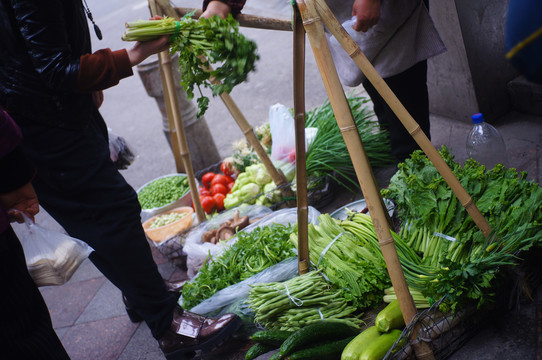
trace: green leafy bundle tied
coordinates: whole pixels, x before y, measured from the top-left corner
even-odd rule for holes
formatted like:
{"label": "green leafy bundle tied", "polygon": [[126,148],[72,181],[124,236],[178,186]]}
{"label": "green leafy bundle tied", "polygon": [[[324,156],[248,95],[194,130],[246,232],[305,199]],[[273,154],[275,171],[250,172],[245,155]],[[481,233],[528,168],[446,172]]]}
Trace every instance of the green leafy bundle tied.
{"label": "green leafy bundle tied", "polygon": [[[237,85],[245,81],[249,72],[255,69],[255,63],[258,58],[256,44],[239,33],[238,23],[230,14],[226,19],[216,16],[195,20],[188,14],[178,21],[168,17],[158,20],[141,20],[126,23],[127,29],[121,39],[127,41],[148,41],[164,35],[171,35],[171,45],[170,49],[172,53],[179,52],[179,65],[181,72],[181,84],[186,91],[189,99],[194,98],[194,87],[197,86],[200,96],[197,100],[199,110],[197,116],[202,116],[208,107],[209,99],[202,94],[201,86],[210,88],[214,97],[224,92],[229,93]],[[215,69],[211,69],[211,64],[222,64]],[[211,83],[211,78],[217,80]]]}

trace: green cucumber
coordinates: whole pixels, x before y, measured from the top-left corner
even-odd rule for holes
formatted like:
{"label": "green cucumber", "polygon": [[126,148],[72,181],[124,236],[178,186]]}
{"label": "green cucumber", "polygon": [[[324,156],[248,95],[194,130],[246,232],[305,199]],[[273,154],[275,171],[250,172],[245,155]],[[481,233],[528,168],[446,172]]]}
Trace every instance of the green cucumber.
{"label": "green cucumber", "polygon": [[278,352],[274,353],[270,358],[269,356],[269,360],[279,360],[283,359],[283,358],[280,353],[281,352]]}
{"label": "green cucumber", "polygon": [[352,340],[344,349],[341,355],[341,360],[358,360],[362,351],[371,343],[378,338],[381,334],[375,326],[371,326],[363,331]]}
{"label": "green cucumber", "polygon": [[387,353],[391,348],[396,341],[401,337],[402,331],[397,329],[393,329],[388,332],[381,335],[373,341],[366,347],[362,351],[360,355],[359,360],[382,360]]}
{"label": "green cucumber", "polygon": [[298,330],[288,337],[282,344],[280,348],[280,354],[284,357],[302,348],[306,347],[310,344],[314,344],[323,341],[331,341],[344,339],[348,337],[354,336],[359,333],[360,330],[346,323],[334,320],[325,320],[312,323]]}
{"label": "green cucumber", "polygon": [[277,346],[261,343],[256,343],[249,349],[245,355],[245,360],[252,360],[259,356],[275,349],[277,349]]}
{"label": "green cucumber", "polygon": [[288,355],[284,360],[326,360],[339,359],[343,350],[347,344],[354,338],[353,336],[344,339],[330,342],[299,350]]}
{"label": "green cucumber", "polygon": [[375,325],[380,332],[384,333],[389,331],[393,329],[402,329],[405,325],[404,319],[400,308],[398,300],[393,300],[381,311],[377,315],[375,319]]}
{"label": "green cucumber", "polygon": [[254,342],[266,344],[270,345],[274,345],[276,348],[280,347],[283,342],[293,333],[292,331],[274,330],[262,330],[254,333],[250,338]]}

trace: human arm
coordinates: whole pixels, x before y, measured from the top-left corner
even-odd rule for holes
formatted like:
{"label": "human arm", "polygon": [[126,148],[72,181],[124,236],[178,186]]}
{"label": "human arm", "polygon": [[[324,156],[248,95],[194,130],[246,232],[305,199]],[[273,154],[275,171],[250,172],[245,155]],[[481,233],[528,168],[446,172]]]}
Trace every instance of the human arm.
{"label": "human arm", "polygon": [[242,9],[246,1],[247,0],[204,0],[202,8],[203,13],[202,13],[201,17],[207,18],[214,15],[218,15],[224,18],[230,13],[234,15],[238,14]]}
{"label": "human arm", "polygon": [[44,85],[54,93],[59,94],[76,91],[93,91],[105,89],[117,84],[121,79],[133,75],[132,67],[136,65],[149,55],[162,49],[165,39],[160,39],[155,43],[142,45],[137,43],[130,49],[125,49],[114,51],[106,48],[90,54],[90,39],[88,35],[88,25],[81,15],[80,2],[74,1],[51,0],[47,1],[25,0],[13,0],[11,10],[13,14],[13,20],[17,25],[28,53],[32,66],[39,75]]}
{"label": "human arm", "polygon": [[[33,177],[35,172],[26,159],[19,146],[21,139],[21,133],[11,118],[4,111],[0,109],[0,174],[4,174],[0,178],[0,206],[1,210],[0,217],[0,227],[6,226],[6,220],[22,222],[24,221],[21,213],[25,213],[29,217],[33,219],[39,210],[38,199],[30,182]],[[0,232],[5,229],[0,228]]]}
{"label": "human arm", "polygon": [[353,27],[354,30],[364,32],[368,31],[371,27],[377,24],[380,18],[381,0],[355,0],[352,9],[352,15],[356,17],[356,22]]}

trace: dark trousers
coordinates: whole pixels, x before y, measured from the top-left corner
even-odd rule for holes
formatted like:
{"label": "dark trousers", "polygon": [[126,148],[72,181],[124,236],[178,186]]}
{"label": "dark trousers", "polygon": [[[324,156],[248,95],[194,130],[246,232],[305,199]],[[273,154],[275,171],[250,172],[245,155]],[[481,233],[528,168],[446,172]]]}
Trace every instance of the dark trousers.
{"label": "dark trousers", "polygon": [[[405,71],[397,75],[384,79],[386,83],[391,89],[409,113],[420,126],[423,132],[430,138],[429,105],[427,85],[427,61],[421,61]],[[384,100],[369,81],[365,80],[363,85],[374,103],[374,111],[382,128],[388,130],[390,138],[392,153],[397,162],[401,162],[411,154],[415,150],[420,148]]]}
{"label": "dark trousers", "polygon": [[125,294],[131,305],[145,320],[155,338],[161,337],[170,325],[177,299],[166,291],[164,282],[152,257],[151,251],[142,228],[140,216],[141,209],[134,189],[128,184],[110,159],[106,124],[95,108],[93,119],[87,129],[72,130],[27,123],[25,119],[21,121],[14,117],[23,130],[23,146],[28,156],[37,168],[37,175],[33,183],[41,205],[71,236],[87,242],[95,251],[90,255],[90,259],[103,274]]}
{"label": "dark trousers", "polygon": [[11,227],[8,229],[0,234],[0,262],[2,281],[2,291],[0,297],[0,348],[1,358],[7,360],[14,359],[59,360],[70,359],[53,328],[48,310],[40,292],[30,276],[28,272],[22,247]]}

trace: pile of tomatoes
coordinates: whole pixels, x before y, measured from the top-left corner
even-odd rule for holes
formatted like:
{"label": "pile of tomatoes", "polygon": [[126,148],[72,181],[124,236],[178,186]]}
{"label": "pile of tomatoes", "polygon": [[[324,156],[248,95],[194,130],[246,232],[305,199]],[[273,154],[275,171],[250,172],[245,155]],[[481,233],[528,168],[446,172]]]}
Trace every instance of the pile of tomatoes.
{"label": "pile of tomatoes", "polygon": [[235,181],[235,179],[231,175],[235,176],[235,174],[230,172],[223,166],[221,168],[222,173],[218,173],[208,172],[204,174],[201,181],[202,185],[199,188],[200,201],[203,209],[209,215],[215,211],[220,211],[224,209],[224,200],[227,194],[230,193]]}

